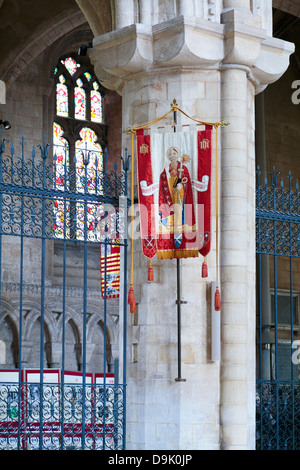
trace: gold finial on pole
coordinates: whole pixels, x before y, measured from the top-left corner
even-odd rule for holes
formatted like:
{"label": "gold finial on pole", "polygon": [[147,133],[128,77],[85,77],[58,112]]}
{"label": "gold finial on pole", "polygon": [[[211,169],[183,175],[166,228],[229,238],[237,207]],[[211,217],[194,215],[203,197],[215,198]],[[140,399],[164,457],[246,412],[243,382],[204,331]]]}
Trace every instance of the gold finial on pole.
{"label": "gold finial on pole", "polygon": [[171,104],[171,108],[173,109],[178,108],[178,104],[176,99],[174,98],[172,103]]}

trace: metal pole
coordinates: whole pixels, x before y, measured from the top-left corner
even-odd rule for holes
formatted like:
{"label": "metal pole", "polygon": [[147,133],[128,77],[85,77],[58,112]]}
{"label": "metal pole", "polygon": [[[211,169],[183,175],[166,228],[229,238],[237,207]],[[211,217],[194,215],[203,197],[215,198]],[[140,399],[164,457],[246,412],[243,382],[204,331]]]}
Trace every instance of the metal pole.
{"label": "metal pole", "polygon": [[[121,450],[126,450],[126,398],[127,366],[127,252],[128,248],[127,229],[127,225],[125,225],[124,230],[124,257],[123,276],[124,280],[123,303],[123,449]],[[123,169],[125,176],[125,189],[124,193],[125,198],[124,217],[124,221],[128,220],[127,219],[128,201],[128,179],[129,162],[130,156],[127,155],[127,149],[125,149],[125,160],[123,160]],[[133,201],[130,202],[133,204]]]}
{"label": "metal pole", "polygon": [[[180,277],[181,273],[181,266],[180,259],[176,259],[177,281],[177,298],[176,302],[177,308],[177,346],[178,360],[177,358],[178,364],[178,375],[175,379],[175,381],[187,381],[181,377],[181,302],[182,304],[181,297],[181,281]],[[174,127],[174,133],[176,133],[177,115],[175,110],[173,111]]]}

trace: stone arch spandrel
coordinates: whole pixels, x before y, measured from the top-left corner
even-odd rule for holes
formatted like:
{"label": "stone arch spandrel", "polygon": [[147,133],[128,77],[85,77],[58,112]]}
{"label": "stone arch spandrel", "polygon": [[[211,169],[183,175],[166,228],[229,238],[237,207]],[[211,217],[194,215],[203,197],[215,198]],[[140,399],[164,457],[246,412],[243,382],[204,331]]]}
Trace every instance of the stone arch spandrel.
{"label": "stone arch spandrel", "polygon": [[110,0],[76,0],[76,2],[82,11],[86,18],[89,24],[94,35],[96,36],[112,31],[112,9]]}

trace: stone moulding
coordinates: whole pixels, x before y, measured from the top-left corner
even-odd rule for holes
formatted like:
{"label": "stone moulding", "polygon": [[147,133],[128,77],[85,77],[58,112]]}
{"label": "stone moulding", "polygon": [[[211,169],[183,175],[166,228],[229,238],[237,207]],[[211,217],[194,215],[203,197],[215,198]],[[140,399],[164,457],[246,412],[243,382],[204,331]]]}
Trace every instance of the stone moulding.
{"label": "stone moulding", "polygon": [[256,78],[262,86],[264,84],[269,84],[278,80],[288,67],[290,55],[294,52],[295,48],[294,44],[277,38],[266,38],[261,44],[260,53],[256,61],[252,67],[252,71]]}
{"label": "stone moulding", "polygon": [[103,69],[113,75],[121,76],[125,76],[131,73],[135,73],[152,65],[153,60],[152,45],[152,37],[151,26],[136,24],[99,36],[93,40],[93,49],[90,54],[91,60],[96,56],[100,61]]}
{"label": "stone moulding", "polygon": [[155,25],[134,24],[99,36],[94,39],[90,56],[98,77],[107,88],[114,89],[121,94],[125,81],[138,73],[144,73],[175,66],[204,69],[213,67],[222,70],[224,65],[249,67],[258,93],[269,84],[277,80],[286,70],[289,64],[289,57],[294,51],[294,44],[266,36],[266,31],[251,17],[248,24],[245,16],[237,15],[233,16],[228,14],[228,22],[224,24],[216,23],[203,19],[180,16],[168,21]]}
{"label": "stone moulding", "polygon": [[224,54],[224,45],[223,41],[224,29],[223,25],[206,20],[194,19],[181,16],[169,22],[158,24],[153,27],[153,54],[154,62],[158,65],[188,65],[199,66],[207,64],[216,64],[223,60]]}

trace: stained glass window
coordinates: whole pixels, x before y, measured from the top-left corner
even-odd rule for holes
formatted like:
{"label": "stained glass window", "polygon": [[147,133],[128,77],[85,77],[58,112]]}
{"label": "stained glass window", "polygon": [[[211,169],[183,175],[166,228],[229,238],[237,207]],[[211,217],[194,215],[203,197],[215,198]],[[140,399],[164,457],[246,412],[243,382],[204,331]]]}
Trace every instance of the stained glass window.
{"label": "stained glass window", "polygon": [[71,75],[73,76],[77,70],[80,66],[80,64],[76,62],[76,60],[71,57],[68,57],[60,62],[63,64],[65,64],[64,65],[70,74]]}
{"label": "stained glass window", "polygon": [[[97,143],[97,135],[91,128],[83,127],[80,132],[81,139],[76,142],[75,150],[76,154],[76,191],[97,194],[101,194],[102,188],[103,154],[101,145]],[[93,203],[90,204],[76,203],[77,239],[82,239],[85,232],[85,223],[89,239],[100,240],[99,224],[103,215],[103,209],[101,204]]]}
{"label": "stained glass window", "polygon": [[56,114],[59,116],[67,117],[68,115],[68,89],[65,83],[65,78],[63,75],[59,75],[59,80],[56,86]]}
{"label": "stained glass window", "polygon": [[101,193],[101,182],[103,166],[103,154],[101,145],[97,143],[97,135],[91,128],[85,127],[81,129],[80,134],[81,139],[76,142],[75,150],[76,154],[76,173],[77,177],[76,184],[76,189],[81,192]]}
{"label": "stained glass window", "polygon": [[63,169],[69,165],[69,145],[67,140],[63,136],[64,132],[62,126],[55,122],[54,121],[53,128],[53,149],[54,159],[56,167],[56,175],[58,175],[55,181],[55,185],[56,189],[65,189],[65,182],[63,179]]}
{"label": "stained glass window", "polygon": [[91,90],[91,95],[90,93],[91,99],[91,120],[94,122],[102,123],[102,99],[101,95],[99,91],[99,84],[95,81],[93,84],[93,90]]}
{"label": "stained glass window", "polygon": [[[63,128],[58,123],[54,122],[53,127],[53,144],[54,166],[54,188],[58,190],[67,190],[68,188],[67,173],[69,165],[69,143],[63,136]],[[64,235],[69,236],[69,222],[68,218],[69,210],[69,203],[62,199],[59,198],[54,201],[54,230],[56,238],[63,238]]]}
{"label": "stained glass window", "polygon": [[75,111],[74,111],[76,119],[85,120],[86,116],[86,96],[85,91],[83,88],[83,83],[81,79],[79,77],[76,82],[77,85],[74,90],[75,106]]}
{"label": "stained glass window", "polygon": [[[53,126],[54,187],[58,191],[68,191],[93,195],[102,194],[103,158],[102,147],[98,139],[105,134],[102,132],[103,120],[101,86],[95,78],[92,67],[87,59],[78,56],[77,60],[70,55],[58,61],[54,75],[56,82],[56,117]],[[66,202],[66,197],[57,193],[57,197],[54,202],[53,216],[54,220],[54,230],[56,238],[65,238],[83,240],[85,235],[89,240],[100,241],[101,233],[100,223],[103,218],[103,207],[97,200]]]}

